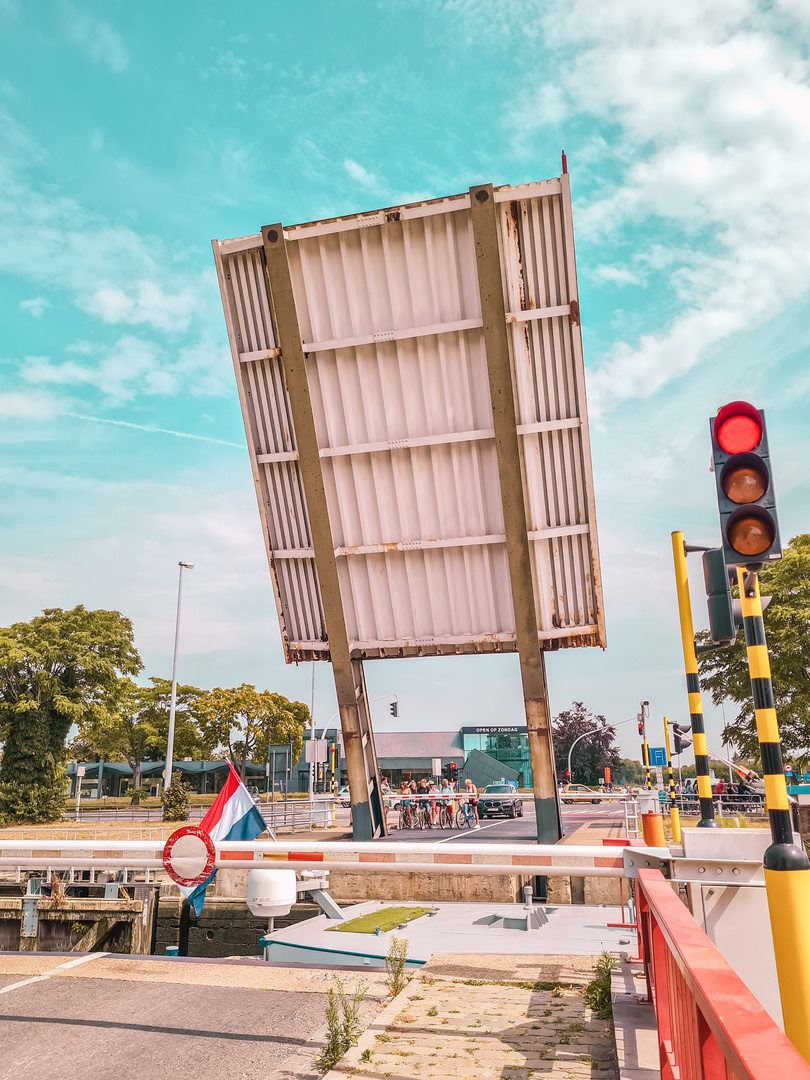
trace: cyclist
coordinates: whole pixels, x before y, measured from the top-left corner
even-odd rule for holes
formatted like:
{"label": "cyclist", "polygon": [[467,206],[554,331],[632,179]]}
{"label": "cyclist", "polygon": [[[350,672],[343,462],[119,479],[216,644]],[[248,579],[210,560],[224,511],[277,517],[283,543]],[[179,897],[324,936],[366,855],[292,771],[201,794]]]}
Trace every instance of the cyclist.
{"label": "cyclist", "polygon": [[450,822],[454,821],[455,809],[455,803],[453,797],[454,793],[448,778],[444,777],[442,780],[438,795],[442,796],[441,802],[446,807]]}
{"label": "cyclist", "polygon": [[438,805],[435,797],[436,793],[436,788],[432,778],[427,781],[427,792],[430,798],[430,810],[431,820],[434,825],[438,825]]}
{"label": "cyclist", "polygon": [[475,819],[475,828],[480,828],[480,823],[478,811],[478,789],[468,777],[465,781],[465,794],[469,803],[472,807]]}
{"label": "cyclist", "polygon": [[399,792],[400,796],[404,796],[397,805],[400,808],[403,822],[406,824],[406,828],[411,826],[411,800],[409,797],[411,793],[410,787],[407,781],[403,779],[400,785]]}

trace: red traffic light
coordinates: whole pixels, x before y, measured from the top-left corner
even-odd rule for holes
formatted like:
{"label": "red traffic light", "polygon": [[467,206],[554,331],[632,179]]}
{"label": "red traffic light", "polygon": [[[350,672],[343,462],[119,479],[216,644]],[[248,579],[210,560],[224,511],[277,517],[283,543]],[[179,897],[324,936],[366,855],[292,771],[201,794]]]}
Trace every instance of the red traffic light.
{"label": "red traffic light", "polygon": [[761,418],[758,410],[748,402],[736,401],[728,404],[719,410],[714,422],[714,435],[721,449],[730,454],[746,453],[754,450],[760,443],[763,431]]}
{"label": "red traffic light", "polygon": [[450,767],[451,772],[452,772],[456,771],[457,765],[453,762],[451,762],[449,767]]}
{"label": "red traffic light", "polygon": [[638,731],[640,735],[644,735],[643,734],[644,729],[643,722],[639,721],[638,724]]}

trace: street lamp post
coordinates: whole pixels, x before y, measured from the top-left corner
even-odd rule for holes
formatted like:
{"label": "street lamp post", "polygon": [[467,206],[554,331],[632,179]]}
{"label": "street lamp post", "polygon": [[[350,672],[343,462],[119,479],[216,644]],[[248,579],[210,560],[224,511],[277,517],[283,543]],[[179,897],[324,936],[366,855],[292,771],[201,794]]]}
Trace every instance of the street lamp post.
{"label": "street lamp post", "polygon": [[167,745],[166,766],[164,773],[164,790],[171,786],[173,766],[177,682],[177,670],[181,608],[183,573],[184,569],[194,569],[194,563],[179,561],[179,568],[178,593],[171,690],[169,722]]}
{"label": "street lamp post", "polygon": [[567,770],[570,779],[571,777],[571,759],[574,746],[580,741],[586,737],[595,734],[603,728],[595,728],[584,733],[575,739],[569,748]]}

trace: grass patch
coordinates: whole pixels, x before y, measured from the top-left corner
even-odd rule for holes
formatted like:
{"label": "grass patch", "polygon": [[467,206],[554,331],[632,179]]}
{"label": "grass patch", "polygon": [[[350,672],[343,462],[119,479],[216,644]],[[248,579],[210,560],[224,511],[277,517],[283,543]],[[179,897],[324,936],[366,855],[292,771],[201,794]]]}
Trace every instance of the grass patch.
{"label": "grass patch", "polygon": [[586,1004],[591,1008],[596,1016],[601,1019],[610,1019],[612,1015],[611,996],[611,971],[616,965],[616,960],[605,951],[601,955],[595,966],[595,977],[586,987],[584,996]]}
{"label": "grass patch", "polygon": [[513,985],[525,989],[536,991],[549,991],[553,993],[558,990],[561,990],[561,984],[554,981],[549,981],[538,980],[534,981],[529,981],[512,983],[507,985]]}
{"label": "grass patch", "polygon": [[405,974],[405,965],[407,961],[408,940],[392,935],[385,961],[386,971],[386,985],[392,997],[400,993],[404,988],[409,979]]}
{"label": "grass patch", "polygon": [[359,1016],[367,988],[366,984],[358,984],[353,994],[349,995],[346,991],[340,976],[334,976],[334,987],[329,989],[326,1008],[327,1030],[327,1040],[321,1053],[315,1060],[323,1073],[327,1072],[339,1061],[350,1047],[357,1043],[361,1031]]}
{"label": "grass patch", "polygon": [[402,923],[406,923],[419,918],[437,909],[427,907],[405,906],[382,908],[376,912],[371,912],[353,919],[342,922],[335,926],[327,929],[342,932],[374,934],[377,929],[386,932],[396,928]]}

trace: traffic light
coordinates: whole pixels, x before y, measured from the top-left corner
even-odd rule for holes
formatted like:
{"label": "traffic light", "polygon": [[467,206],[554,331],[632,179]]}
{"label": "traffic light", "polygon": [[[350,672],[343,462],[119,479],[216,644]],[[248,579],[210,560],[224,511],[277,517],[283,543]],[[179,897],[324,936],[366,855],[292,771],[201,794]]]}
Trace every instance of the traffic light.
{"label": "traffic light", "polygon": [[570,782],[571,776],[570,770],[566,770],[565,775],[565,777],[566,783]]}
{"label": "traffic light", "polygon": [[692,744],[692,740],[685,737],[691,726],[682,724],[672,723],[673,732],[674,754],[676,756],[680,755],[685,748]]}
{"label": "traffic light", "polygon": [[735,401],[724,406],[710,422],[713,468],[715,475],[721,526],[722,549],[725,566],[746,565],[780,559],[782,555],[764,413],[747,402]]}
{"label": "traffic light", "polygon": [[390,714],[394,717],[398,717],[398,701],[390,702]]}
{"label": "traffic light", "polygon": [[[710,632],[713,642],[720,646],[731,646],[736,639],[737,633],[742,624],[741,614],[735,610],[735,604],[730,592],[731,579],[722,548],[706,550],[702,556],[704,579],[706,589]],[[736,605],[739,609],[739,600]]]}
{"label": "traffic light", "polygon": [[639,735],[643,736],[644,730],[644,725],[642,720],[638,720],[638,731]]}

